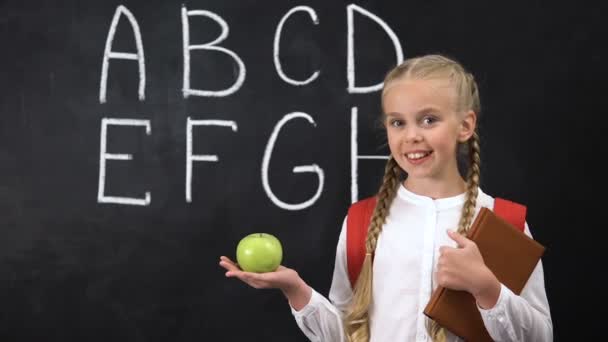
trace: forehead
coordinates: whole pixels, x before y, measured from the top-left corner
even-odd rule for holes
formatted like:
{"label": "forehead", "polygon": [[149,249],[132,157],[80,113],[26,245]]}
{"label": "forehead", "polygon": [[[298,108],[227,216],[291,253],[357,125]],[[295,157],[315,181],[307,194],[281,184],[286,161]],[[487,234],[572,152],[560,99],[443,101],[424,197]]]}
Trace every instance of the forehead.
{"label": "forehead", "polygon": [[400,113],[406,113],[415,112],[429,107],[438,109],[444,111],[452,111],[455,107],[455,91],[449,81],[433,79],[428,80],[422,79],[406,79],[404,80],[398,80],[388,83],[383,93],[382,103],[385,113],[389,113],[393,112]]}

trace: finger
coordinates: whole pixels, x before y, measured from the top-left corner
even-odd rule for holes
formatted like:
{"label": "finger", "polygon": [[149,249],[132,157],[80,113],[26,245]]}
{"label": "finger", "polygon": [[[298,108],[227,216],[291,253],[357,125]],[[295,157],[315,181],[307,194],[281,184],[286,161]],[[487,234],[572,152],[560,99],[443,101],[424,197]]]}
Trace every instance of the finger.
{"label": "finger", "polygon": [[457,243],[459,247],[465,247],[471,243],[471,241],[469,239],[462,235],[457,232],[450,230],[448,230],[448,236]]}
{"label": "finger", "polygon": [[236,263],[229,258],[225,256],[220,256],[220,261],[225,261],[236,265]]}
{"label": "finger", "polygon": [[451,250],[455,249],[454,248],[449,246],[440,246],[439,249],[440,256],[444,255]]}
{"label": "finger", "polygon": [[224,268],[228,271],[238,271],[240,270],[237,264],[236,264],[226,257],[221,257],[220,260],[219,265]]}
{"label": "finger", "polygon": [[437,285],[445,288],[449,288],[451,284],[451,282],[449,276],[444,273],[442,273],[437,275]]}
{"label": "finger", "polygon": [[237,266],[231,263],[224,261],[220,261],[219,265],[225,269],[227,271],[231,272],[235,272],[240,270]]}
{"label": "finger", "polygon": [[222,264],[233,267],[238,268],[238,265],[229,259],[225,257],[220,257],[220,264]]}
{"label": "finger", "polygon": [[225,274],[225,276],[231,278],[231,277],[235,277],[245,282],[248,282],[252,280],[252,276],[251,275],[256,273],[253,273],[245,272],[237,268],[238,269],[234,269],[228,270]]}
{"label": "finger", "polygon": [[445,264],[445,261],[443,257],[439,257],[435,268],[435,272],[438,273],[442,272]]}

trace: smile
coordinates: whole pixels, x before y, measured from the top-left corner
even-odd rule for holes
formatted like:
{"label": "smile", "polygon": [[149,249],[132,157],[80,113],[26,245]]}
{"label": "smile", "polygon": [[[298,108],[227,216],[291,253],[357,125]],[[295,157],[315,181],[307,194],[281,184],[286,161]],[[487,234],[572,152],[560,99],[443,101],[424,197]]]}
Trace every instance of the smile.
{"label": "smile", "polygon": [[418,152],[405,154],[408,159],[415,160],[423,158],[431,154],[433,152],[431,151],[427,152]]}
{"label": "smile", "polygon": [[414,152],[405,154],[405,155],[409,162],[413,163],[415,164],[420,163],[427,159],[433,152],[434,151],[428,151],[426,152]]}

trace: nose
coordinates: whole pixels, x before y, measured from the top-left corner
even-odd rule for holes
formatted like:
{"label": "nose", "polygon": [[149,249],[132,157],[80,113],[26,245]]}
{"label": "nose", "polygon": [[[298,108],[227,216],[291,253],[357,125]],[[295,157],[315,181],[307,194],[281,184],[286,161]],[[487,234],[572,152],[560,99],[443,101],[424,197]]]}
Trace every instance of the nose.
{"label": "nose", "polygon": [[417,142],[421,141],[422,137],[420,133],[421,133],[419,128],[415,126],[411,125],[404,127],[403,133],[404,135],[403,137],[405,141],[405,142],[410,143]]}

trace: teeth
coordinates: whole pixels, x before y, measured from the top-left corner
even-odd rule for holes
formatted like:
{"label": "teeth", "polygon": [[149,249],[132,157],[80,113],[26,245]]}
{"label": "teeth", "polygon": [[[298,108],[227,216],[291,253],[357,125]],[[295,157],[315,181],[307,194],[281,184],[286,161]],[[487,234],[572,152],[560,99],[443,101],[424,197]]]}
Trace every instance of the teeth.
{"label": "teeth", "polygon": [[410,159],[419,159],[428,155],[430,153],[408,153],[407,156]]}

